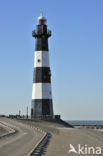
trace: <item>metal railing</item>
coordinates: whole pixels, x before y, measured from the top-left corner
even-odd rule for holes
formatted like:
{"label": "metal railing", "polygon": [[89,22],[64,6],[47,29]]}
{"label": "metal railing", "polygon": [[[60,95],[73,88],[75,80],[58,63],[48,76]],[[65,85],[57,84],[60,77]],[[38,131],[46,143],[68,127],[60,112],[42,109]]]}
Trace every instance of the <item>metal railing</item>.
{"label": "metal railing", "polygon": [[37,32],[37,30],[33,30],[32,32],[32,36],[35,37],[41,35],[51,36],[51,31],[49,30],[47,30],[47,33],[45,33],[41,31],[42,32]]}

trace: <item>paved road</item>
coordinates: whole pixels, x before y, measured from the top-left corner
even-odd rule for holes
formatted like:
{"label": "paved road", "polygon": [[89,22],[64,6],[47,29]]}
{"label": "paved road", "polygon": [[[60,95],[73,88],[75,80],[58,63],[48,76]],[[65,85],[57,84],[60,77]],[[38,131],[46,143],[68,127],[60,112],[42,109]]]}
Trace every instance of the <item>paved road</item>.
{"label": "paved road", "polygon": [[4,118],[0,118],[0,122],[1,122],[11,127],[12,128],[13,128],[19,132],[15,134],[11,136],[10,136],[0,139],[0,156],[27,156],[34,147],[36,144],[40,139],[43,135],[41,132],[39,132],[33,128],[32,128],[29,126],[25,124],[20,123],[20,122]]}
{"label": "paved road", "polygon": [[[100,131],[91,130],[87,129],[72,129],[62,128],[60,129],[58,134],[54,134],[51,139],[50,144],[49,142],[48,148],[46,152],[43,156],[45,155],[46,156],[58,156],[56,155],[61,156],[83,156],[83,154],[79,153],[81,154],[77,154],[70,152],[72,153],[68,153],[68,152],[70,149],[70,144],[72,144],[75,148],[77,151],[78,153],[78,145],[79,143],[81,147],[85,147],[85,145],[88,147],[94,147],[96,150],[96,147],[101,147],[102,153],[102,154],[98,154],[98,155],[99,156],[103,156],[103,135],[103,131],[100,132]],[[85,154],[87,153],[83,150],[85,156],[96,156],[97,154],[93,154],[92,149],[90,153],[91,154]],[[87,151],[89,151],[88,149]]]}

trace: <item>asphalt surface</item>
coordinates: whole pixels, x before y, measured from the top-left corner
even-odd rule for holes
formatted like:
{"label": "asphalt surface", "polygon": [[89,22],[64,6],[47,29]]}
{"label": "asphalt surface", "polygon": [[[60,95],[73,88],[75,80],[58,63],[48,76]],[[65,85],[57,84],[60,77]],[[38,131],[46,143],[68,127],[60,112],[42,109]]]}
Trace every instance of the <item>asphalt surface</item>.
{"label": "asphalt surface", "polygon": [[8,131],[0,122],[0,137],[1,137],[6,134],[8,133]]}
{"label": "asphalt surface", "polygon": [[[51,139],[47,149],[44,155],[42,156],[84,156],[82,155],[89,156],[94,156],[98,155],[99,156],[103,156],[103,131],[100,131],[91,129],[87,129],[83,128],[79,129],[74,128],[74,129],[65,128],[61,128],[60,130],[59,128],[59,134],[56,134],[52,135],[52,139]],[[78,152],[78,145],[80,145],[80,147],[92,147],[96,149],[96,147],[100,147],[102,151],[100,154],[93,153],[92,150],[88,153],[86,154],[85,150],[83,150],[84,154],[80,153],[76,153],[71,152],[69,153],[70,148],[70,144],[75,148],[77,152]],[[87,151],[89,151],[88,149]]]}
{"label": "asphalt surface", "polygon": [[[48,134],[47,138],[43,140],[42,144],[36,148],[35,149],[36,155],[40,156],[41,153],[42,155],[43,156],[69,156],[84,155],[81,153],[80,155],[78,152],[78,144],[82,147],[92,147],[96,149],[96,147],[100,147],[102,151],[102,153],[100,154],[94,154],[91,152],[90,154],[86,153],[85,152],[85,156],[92,156],[96,155],[103,156],[103,134],[103,130],[99,130],[84,128],[67,128],[60,124],[56,123],[41,121],[35,122],[37,121],[31,122],[32,121],[22,120],[20,121],[2,118],[0,118],[0,122],[1,122],[18,131],[17,133],[8,137],[3,137],[5,138],[0,139],[0,156],[29,156],[30,151],[33,150],[38,141],[42,138],[43,134],[43,133],[35,129],[35,127],[37,127],[48,133]],[[71,145],[76,149],[77,153],[78,154],[74,153],[73,152],[69,153],[70,148],[70,144]]]}
{"label": "asphalt surface", "polygon": [[0,117],[0,122],[16,130],[18,132],[14,134],[0,139],[0,156],[28,156],[28,155],[34,148],[37,143],[41,138],[43,135],[43,133],[39,131],[37,131],[34,127],[30,127],[30,125],[24,124],[17,121],[11,119],[1,118]]}

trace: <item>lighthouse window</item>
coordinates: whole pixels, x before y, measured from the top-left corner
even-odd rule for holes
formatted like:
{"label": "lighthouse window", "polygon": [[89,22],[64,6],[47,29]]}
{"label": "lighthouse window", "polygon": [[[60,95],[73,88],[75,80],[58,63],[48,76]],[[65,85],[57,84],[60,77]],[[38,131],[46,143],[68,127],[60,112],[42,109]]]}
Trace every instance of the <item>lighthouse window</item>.
{"label": "lighthouse window", "polygon": [[40,62],[40,59],[39,59],[36,61]]}

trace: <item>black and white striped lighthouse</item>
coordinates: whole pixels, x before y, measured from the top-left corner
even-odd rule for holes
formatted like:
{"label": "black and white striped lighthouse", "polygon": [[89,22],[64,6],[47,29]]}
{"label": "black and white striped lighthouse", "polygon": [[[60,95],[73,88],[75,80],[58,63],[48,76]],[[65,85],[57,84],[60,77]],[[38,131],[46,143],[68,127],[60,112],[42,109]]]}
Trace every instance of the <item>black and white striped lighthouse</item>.
{"label": "black and white striped lighthouse", "polygon": [[39,116],[50,115],[52,116],[53,114],[53,103],[52,99],[51,82],[51,73],[49,63],[49,56],[48,43],[48,39],[51,35],[51,31],[47,29],[46,20],[41,13],[40,17],[38,17],[37,22],[37,29],[32,32],[32,36],[35,37],[36,43],[35,41],[35,46],[34,69],[33,80],[32,97],[32,104],[31,113],[31,117]]}

